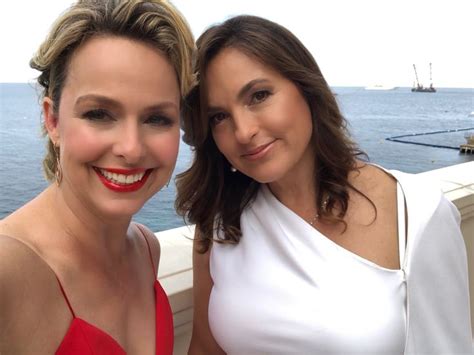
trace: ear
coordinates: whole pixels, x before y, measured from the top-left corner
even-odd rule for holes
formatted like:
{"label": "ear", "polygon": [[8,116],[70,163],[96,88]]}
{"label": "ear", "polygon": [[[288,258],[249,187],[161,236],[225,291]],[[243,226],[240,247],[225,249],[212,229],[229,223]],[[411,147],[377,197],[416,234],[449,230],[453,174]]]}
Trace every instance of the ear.
{"label": "ear", "polygon": [[52,99],[46,96],[43,100],[43,109],[44,125],[50,139],[55,146],[59,141],[58,119],[54,112],[54,107]]}

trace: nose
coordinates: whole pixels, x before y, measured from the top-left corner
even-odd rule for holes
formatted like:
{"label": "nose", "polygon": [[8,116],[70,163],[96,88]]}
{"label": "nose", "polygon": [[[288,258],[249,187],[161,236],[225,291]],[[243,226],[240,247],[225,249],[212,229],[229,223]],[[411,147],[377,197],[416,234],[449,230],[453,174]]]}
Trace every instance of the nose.
{"label": "nose", "polygon": [[237,141],[241,144],[246,144],[250,143],[253,138],[258,132],[259,128],[258,121],[254,115],[247,111],[243,110],[233,115],[235,116],[233,117],[234,127],[234,133]]}
{"label": "nose", "polygon": [[119,131],[116,135],[115,140],[113,151],[115,155],[121,157],[126,163],[131,165],[139,163],[144,156],[146,151],[144,141],[144,137],[136,120],[132,120],[135,122],[123,122],[123,124],[118,127]]}

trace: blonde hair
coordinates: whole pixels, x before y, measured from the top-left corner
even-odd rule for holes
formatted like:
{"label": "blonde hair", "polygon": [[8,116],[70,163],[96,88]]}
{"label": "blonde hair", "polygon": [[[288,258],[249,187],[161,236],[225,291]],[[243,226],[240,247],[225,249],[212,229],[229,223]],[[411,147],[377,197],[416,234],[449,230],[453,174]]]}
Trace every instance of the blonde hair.
{"label": "blonde hair", "polygon": [[[156,48],[166,55],[176,72],[182,97],[186,95],[194,81],[191,62],[194,48],[194,42],[192,34],[186,21],[176,8],[166,0],[79,0],[68,9],[57,19],[47,37],[29,63],[31,67],[41,72],[37,80],[42,90],[41,97],[49,97],[53,102],[53,109],[57,114],[59,106],[62,90],[67,77],[68,66],[71,56],[78,47],[93,36],[100,35],[108,35],[125,37],[146,43]],[[54,181],[57,168],[58,154],[52,141],[48,138],[47,147],[47,152],[43,162],[44,173],[48,181]],[[43,132],[46,136],[46,131],[43,122]]]}

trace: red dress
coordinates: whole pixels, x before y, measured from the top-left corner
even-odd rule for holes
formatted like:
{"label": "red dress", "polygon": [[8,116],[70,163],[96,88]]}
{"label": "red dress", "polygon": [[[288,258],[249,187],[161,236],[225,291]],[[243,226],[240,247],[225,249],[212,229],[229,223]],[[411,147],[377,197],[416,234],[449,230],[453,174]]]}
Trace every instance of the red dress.
{"label": "red dress", "polygon": [[[59,286],[73,317],[72,321],[67,332],[55,354],[60,355],[121,355],[126,353],[119,343],[108,334],[84,320],[76,316],[63,288],[58,278]],[[155,292],[156,324],[156,355],[171,355],[173,351],[173,321],[171,308],[166,294],[160,284],[156,279],[155,269],[150,248],[146,237],[144,237],[147,244],[151,262],[155,276],[154,288]]]}

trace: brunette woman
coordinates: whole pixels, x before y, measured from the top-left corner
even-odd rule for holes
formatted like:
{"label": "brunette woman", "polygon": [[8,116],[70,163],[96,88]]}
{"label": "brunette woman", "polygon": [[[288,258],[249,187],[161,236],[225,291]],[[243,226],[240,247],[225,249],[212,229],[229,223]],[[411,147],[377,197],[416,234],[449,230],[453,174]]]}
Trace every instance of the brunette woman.
{"label": "brunette woman", "polygon": [[238,16],[207,30],[198,40],[196,71],[200,81],[188,96],[184,121],[186,138],[195,149],[193,165],[179,177],[177,207],[196,227],[194,262],[194,325],[190,354],[403,354],[439,354],[468,353],[472,351],[466,252],[459,226],[459,213],[437,188],[419,176],[389,170],[364,162],[362,153],[350,138],[335,99],[313,57],[295,36],[278,24],[258,17]]}

